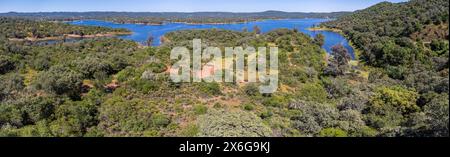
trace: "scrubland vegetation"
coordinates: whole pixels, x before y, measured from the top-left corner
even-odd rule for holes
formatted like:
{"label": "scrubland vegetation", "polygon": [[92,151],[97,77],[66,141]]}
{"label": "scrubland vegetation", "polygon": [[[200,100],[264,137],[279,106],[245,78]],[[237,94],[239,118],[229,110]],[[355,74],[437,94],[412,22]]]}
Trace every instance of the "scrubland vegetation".
{"label": "scrubland vegetation", "polygon": [[[59,42],[48,45],[38,45],[31,42],[14,42],[7,39],[13,34],[34,34],[27,24],[29,20],[2,18],[0,40],[0,136],[58,136],[65,137],[84,136],[88,137],[133,136],[231,136],[320,137],[429,136],[448,137],[449,111],[449,79],[448,0],[413,0],[409,2],[397,4],[383,3],[324,24],[327,27],[341,30],[353,42],[360,53],[360,58],[352,61],[346,49],[337,44],[329,56],[322,47],[324,38],[320,35],[313,38],[296,30],[280,29],[263,34],[256,32],[239,32],[215,29],[207,30],[184,30],[165,34],[163,45],[156,47],[143,47],[134,42],[115,38],[102,38],[88,39],[76,42]],[[191,49],[193,38],[202,39],[204,46],[230,47],[241,46],[279,46],[279,90],[272,94],[259,94],[258,83],[175,83],[170,80],[167,70],[173,61],[169,60],[171,49],[176,46],[186,46]],[[68,32],[79,30],[95,33],[112,30],[100,28],[89,31],[93,27],[58,25],[57,28],[66,28]],[[54,25],[48,22],[32,22],[37,24]],[[42,36],[53,36],[50,31]],[[23,29],[12,30],[10,26]]]}

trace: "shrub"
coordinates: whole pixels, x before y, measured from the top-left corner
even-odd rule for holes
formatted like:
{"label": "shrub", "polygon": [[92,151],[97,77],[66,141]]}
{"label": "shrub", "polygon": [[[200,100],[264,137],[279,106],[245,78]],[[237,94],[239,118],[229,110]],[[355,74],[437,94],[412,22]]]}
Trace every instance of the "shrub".
{"label": "shrub", "polygon": [[107,62],[103,59],[102,59],[95,57],[87,57],[87,58],[75,62],[75,67],[77,67],[78,71],[84,75],[84,78],[89,79],[96,78],[95,75],[97,73],[104,73],[108,75],[108,74],[112,74],[113,70],[111,63]]}
{"label": "shrub", "polygon": [[136,77],[137,74],[138,76],[138,72],[136,72],[135,68],[131,67],[126,67],[126,68],[119,72],[118,72],[116,76],[117,76],[117,80],[121,82],[124,82],[129,80],[134,77]]}
{"label": "shrub", "polygon": [[54,113],[54,109],[57,104],[55,99],[51,97],[42,97],[44,96],[34,97],[26,95],[22,95],[20,98],[10,101],[5,102],[0,105],[0,112],[3,114],[0,114],[0,125],[5,124],[10,124],[13,126],[18,126],[20,127],[24,125],[33,124],[39,121],[44,120],[48,118],[51,118]]}
{"label": "shrub", "polygon": [[252,113],[243,111],[236,111],[214,110],[210,110],[207,114],[199,117],[198,122],[199,132],[199,136],[206,137],[266,137],[273,135],[271,129],[267,126],[263,124],[261,119]]}
{"label": "shrub", "polygon": [[4,74],[14,69],[15,69],[15,64],[10,57],[4,55],[0,55],[0,74]]}
{"label": "shrub", "polygon": [[329,104],[323,104],[311,102],[299,101],[294,101],[289,104],[291,109],[296,109],[302,111],[300,115],[293,116],[291,119],[295,128],[296,128],[305,135],[309,136],[313,136],[317,134],[324,128],[333,127],[337,125],[338,123],[339,112],[335,107]]}
{"label": "shrub", "polygon": [[136,79],[138,80],[133,80],[128,83],[132,86],[132,87],[145,94],[147,94],[151,92],[152,91],[157,91],[155,90],[159,89],[159,84],[157,82],[149,81],[150,80]]}
{"label": "shrub", "polygon": [[255,96],[259,94],[259,89],[257,85],[253,83],[251,83],[247,84],[244,88],[245,95],[246,93],[249,96]]}
{"label": "shrub", "polygon": [[200,90],[205,93],[207,94],[214,95],[218,95],[222,94],[220,84],[217,83],[217,82],[214,82],[210,83],[201,83],[200,86]]}
{"label": "shrub", "polygon": [[157,113],[155,106],[150,102],[144,102],[144,101],[135,99],[131,100],[125,100],[120,97],[114,97],[107,100],[99,107],[99,113],[98,115],[100,120],[98,126],[99,130],[105,134],[105,136],[138,136],[142,135],[142,132],[151,128],[155,126],[155,125],[160,126],[166,124],[166,117],[162,115],[158,115],[154,116],[152,115]]}
{"label": "shrub", "polygon": [[67,67],[58,65],[52,67],[47,71],[44,72],[39,75],[37,80],[36,81],[38,88],[44,89],[44,90],[58,94],[62,94],[77,95],[79,94],[81,90],[82,80],[82,75],[79,73]]}
{"label": "shrub", "polygon": [[16,93],[22,90],[25,86],[24,82],[24,78],[19,74],[13,73],[1,76],[0,77],[0,101],[5,97],[9,95],[14,95],[14,93]]}
{"label": "shrub", "polygon": [[401,87],[397,86],[393,87],[381,87],[377,89],[376,89],[375,93],[371,97],[369,101],[370,104],[372,109],[376,110],[376,108],[380,108],[385,105],[392,106],[397,109],[402,113],[406,114],[419,111],[420,109],[416,104],[416,99],[417,101],[419,95],[415,91],[411,91]]}
{"label": "shrub", "polygon": [[97,106],[93,102],[83,101],[66,101],[64,104],[60,105],[56,108],[55,115],[56,121],[52,122],[51,125],[52,131],[55,136],[83,136],[85,132],[87,132],[88,128],[95,126],[97,123],[96,115],[97,113]]}
{"label": "shrub", "polygon": [[156,127],[163,127],[167,126],[170,122],[170,120],[166,115],[162,114],[153,114],[151,117],[151,121],[153,126]]}
{"label": "shrub", "polygon": [[201,104],[197,104],[199,105],[194,105],[193,109],[195,114],[197,115],[201,115],[206,113],[208,109],[207,107]]}
{"label": "shrub", "polygon": [[315,83],[309,83],[307,84],[303,84],[300,88],[299,92],[298,93],[299,97],[305,99],[303,100],[312,101],[321,102],[325,102],[327,99],[328,94],[321,84]]}
{"label": "shrub", "polygon": [[156,74],[151,71],[146,71],[142,73],[141,78],[142,79],[151,81],[155,80],[156,76]]}
{"label": "shrub", "polygon": [[427,117],[428,130],[433,134],[430,136],[449,136],[449,96],[446,94],[441,94],[435,98],[431,100],[431,102],[424,107],[424,111],[426,115],[428,118]]}
{"label": "shrub", "polygon": [[348,97],[343,98],[343,99],[339,105],[337,106],[339,110],[351,110],[362,111],[366,108],[368,101],[368,97],[362,94],[357,94],[355,95],[353,94]]}
{"label": "shrub", "polygon": [[243,107],[245,110],[250,111],[254,110],[254,105],[252,104],[244,104]]}
{"label": "shrub", "polygon": [[273,116],[273,112],[270,110],[266,110],[260,113],[260,117],[263,119],[269,118]]}
{"label": "shrub", "polygon": [[340,129],[336,128],[328,128],[321,130],[319,134],[319,136],[324,137],[347,137],[347,133],[344,131]]}
{"label": "shrub", "polygon": [[264,99],[262,103],[263,105],[273,107],[283,107],[281,106],[285,105],[286,101],[283,97],[279,96],[273,96],[265,98]]}
{"label": "shrub", "polygon": [[329,98],[338,98],[346,96],[350,94],[351,92],[351,90],[346,80],[341,79],[337,78],[331,78],[328,80],[324,81],[324,85],[327,92]]}
{"label": "shrub", "polygon": [[161,73],[165,71],[166,71],[166,65],[161,63],[157,63],[153,62],[154,63],[151,63],[147,65],[144,66],[145,69],[150,71],[154,73]]}
{"label": "shrub", "polygon": [[182,130],[181,131],[181,136],[186,137],[194,137],[198,135],[199,131],[199,129],[197,125],[191,125],[193,124],[189,125],[185,128]]}

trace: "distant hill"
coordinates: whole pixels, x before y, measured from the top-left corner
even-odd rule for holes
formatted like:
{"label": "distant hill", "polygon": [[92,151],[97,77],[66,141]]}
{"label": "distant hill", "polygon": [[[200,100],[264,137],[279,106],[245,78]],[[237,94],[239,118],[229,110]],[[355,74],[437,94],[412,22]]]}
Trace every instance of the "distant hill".
{"label": "distant hill", "polygon": [[143,18],[145,17],[162,18],[168,19],[173,18],[253,18],[251,19],[260,18],[336,18],[350,13],[348,12],[342,12],[320,13],[311,13],[293,12],[271,11],[266,11],[264,12],[244,13],[222,12],[193,12],[189,13],[187,12],[49,12],[27,13],[10,12],[8,13],[0,13],[0,16],[9,17],[21,17],[43,19],[87,19],[85,18],[94,19],[99,19],[115,17]]}

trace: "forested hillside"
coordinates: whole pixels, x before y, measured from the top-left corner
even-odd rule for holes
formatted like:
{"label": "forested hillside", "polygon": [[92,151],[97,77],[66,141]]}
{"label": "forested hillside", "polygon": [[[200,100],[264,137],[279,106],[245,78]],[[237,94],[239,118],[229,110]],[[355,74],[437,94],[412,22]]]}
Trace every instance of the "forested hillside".
{"label": "forested hillside", "polygon": [[[358,11],[352,14],[324,24],[325,27],[342,30],[345,35],[351,40],[360,53],[360,61],[364,63],[370,70],[370,75],[369,79],[373,82],[381,82],[386,85],[395,86],[402,86],[410,91],[417,93],[416,98],[412,97],[408,98],[417,100],[411,104],[418,106],[413,111],[409,110],[406,116],[411,117],[423,114],[419,111],[434,108],[435,112],[440,112],[441,114],[433,113],[442,117],[442,124],[437,126],[438,120],[431,126],[436,133],[440,132],[440,135],[448,135],[448,117],[449,69],[449,1],[445,0],[410,0],[412,1],[401,3],[394,3],[384,2],[363,10]],[[377,111],[387,118],[386,105],[377,105],[383,110]],[[408,121],[418,123],[416,119]]]}
{"label": "forested hillside", "polygon": [[362,50],[361,59],[371,65],[380,67],[406,65],[415,62],[419,62],[427,64],[434,58],[448,57],[448,38],[449,31],[448,27],[449,19],[449,2],[446,0],[411,0],[413,1],[402,3],[394,3],[384,2],[363,10],[358,11],[353,14],[339,18],[338,20],[323,24],[326,26],[343,30],[344,34],[353,42],[356,47]]}
{"label": "forested hillside", "polygon": [[18,13],[14,12],[6,13],[0,13],[0,16],[9,17],[27,18],[37,20],[47,20],[66,21],[90,19],[105,20],[120,23],[130,23],[153,24],[162,24],[165,22],[174,22],[197,23],[229,23],[244,22],[268,19],[310,18],[336,18],[349,13],[349,12],[314,13],[291,12],[273,11],[266,11],[264,12],[243,13],[221,12],[194,12],[190,13],[176,12],[54,12],[32,13]]}

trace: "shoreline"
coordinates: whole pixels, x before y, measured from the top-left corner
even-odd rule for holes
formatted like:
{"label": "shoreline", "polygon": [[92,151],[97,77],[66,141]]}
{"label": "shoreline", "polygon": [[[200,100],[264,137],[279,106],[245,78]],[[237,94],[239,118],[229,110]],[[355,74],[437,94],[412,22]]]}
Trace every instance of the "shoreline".
{"label": "shoreline", "polygon": [[[288,20],[292,18],[269,18],[267,19],[261,19],[251,20],[239,22],[204,22],[206,23],[198,22],[187,22],[173,21],[169,21],[161,23],[152,23],[134,22],[120,22],[112,20],[99,20],[101,21],[105,21],[110,22],[116,24],[133,24],[151,26],[163,26],[169,24],[177,24],[196,25],[217,25],[236,24],[243,24],[253,22],[265,21],[270,20]],[[68,22],[81,21],[85,21],[83,20],[74,20],[70,21],[66,21]],[[98,20],[96,19],[84,19],[87,20]],[[298,18],[301,19],[310,19],[308,18]]]}
{"label": "shoreline", "polygon": [[316,27],[311,27],[306,29],[309,31],[325,31],[334,32],[339,34],[344,37],[347,41],[350,47],[352,47],[354,54],[354,60],[358,60],[360,56],[362,51],[360,49],[356,48],[354,44],[353,43],[344,32],[340,29],[334,28],[330,28],[322,26],[318,26]]}
{"label": "shoreline", "polygon": [[342,35],[344,35],[342,30],[334,28],[329,28],[320,26],[318,27],[311,27],[306,29],[309,31],[328,31],[332,32],[339,33]]}
{"label": "shoreline", "polygon": [[51,37],[37,38],[33,37],[19,38],[9,38],[9,41],[15,41],[19,42],[28,41],[35,42],[42,41],[61,40],[65,39],[63,38],[69,39],[88,38],[107,37],[112,37],[116,36],[129,35],[133,34],[133,32],[109,32],[107,33],[99,34],[83,35],[83,36],[75,34],[66,34],[59,36]]}

